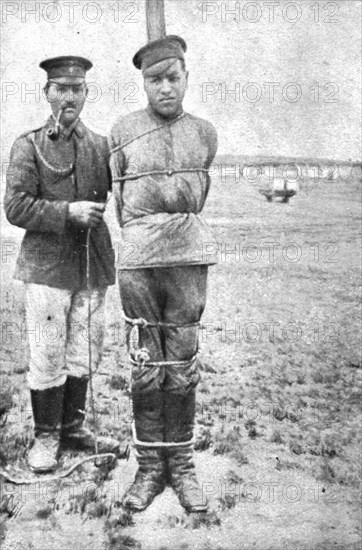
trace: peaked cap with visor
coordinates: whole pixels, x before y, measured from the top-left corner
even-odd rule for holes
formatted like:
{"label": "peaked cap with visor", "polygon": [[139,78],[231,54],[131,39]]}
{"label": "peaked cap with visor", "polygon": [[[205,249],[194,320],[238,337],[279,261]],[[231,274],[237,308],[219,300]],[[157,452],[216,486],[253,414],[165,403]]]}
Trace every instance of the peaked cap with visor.
{"label": "peaked cap with visor", "polygon": [[61,56],[42,61],[39,66],[47,72],[48,81],[63,84],[77,85],[84,82],[86,73],[93,65],[88,59],[77,56]]}

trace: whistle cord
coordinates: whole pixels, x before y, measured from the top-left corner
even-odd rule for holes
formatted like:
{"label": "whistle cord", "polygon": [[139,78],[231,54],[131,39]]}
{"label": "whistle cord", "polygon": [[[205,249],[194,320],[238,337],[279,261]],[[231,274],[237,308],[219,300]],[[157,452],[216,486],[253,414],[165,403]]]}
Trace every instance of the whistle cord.
{"label": "whistle cord", "polygon": [[87,317],[88,339],[88,363],[89,377],[90,397],[90,401],[92,414],[92,418],[94,430],[94,434],[95,454],[98,455],[98,424],[96,416],[94,394],[93,380],[92,363],[92,352],[91,329],[91,317],[92,313],[91,308],[91,300],[92,292],[90,278],[90,246],[91,228],[88,228],[87,232],[86,255],[86,280],[88,299],[88,313]]}

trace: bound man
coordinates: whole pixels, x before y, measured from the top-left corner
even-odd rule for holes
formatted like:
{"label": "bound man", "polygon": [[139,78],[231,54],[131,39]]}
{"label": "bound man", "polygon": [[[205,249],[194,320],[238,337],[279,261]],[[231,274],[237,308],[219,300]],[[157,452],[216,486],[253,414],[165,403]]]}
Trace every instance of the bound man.
{"label": "bound man", "polygon": [[[39,66],[48,73],[44,92],[53,112],[43,127],[25,133],[17,139],[12,147],[5,199],[5,210],[7,218],[11,223],[26,230],[17,262],[15,277],[25,282],[27,324],[29,333],[30,357],[28,377],[35,428],[35,441],[28,455],[28,463],[33,472],[53,471],[57,466],[60,443],[65,447],[95,450],[94,435],[83,426],[89,373],[88,339],[91,338],[92,370],[96,369],[102,354],[105,297],[107,286],[114,284],[114,256],[109,233],[103,218],[107,194],[111,186],[107,140],[87,128],[79,118],[87,96],[86,73],[93,65],[90,61],[81,57],[67,56],[44,60]],[[118,451],[118,442],[110,438],[98,438],[98,452]],[[88,335],[88,312],[90,299],[91,329]],[[33,333],[40,329],[40,339]]]}
{"label": "bound man", "polygon": [[200,216],[209,190],[210,180],[207,172],[217,150],[217,137],[215,129],[209,122],[184,112],[182,105],[188,82],[184,56],[187,43],[179,36],[168,36],[150,43],[138,51],[133,59],[134,66],[142,71],[149,104],[147,108],[119,118],[113,128],[110,139],[113,188],[125,245],[122,264],[119,271],[119,286],[126,321],[132,369],[132,392],[134,423],[134,438],[139,466],[134,483],[124,495],[123,504],[137,511],[145,509],[169,481],[183,506],[190,512],[205,511],[207,506],[196,476],[193,458],[193,439],[195,412],[195,390],[200,377],[197,361],[199,322],[205,306],[208,262],[203,253],[206,243],[215,242],[212,233]]}

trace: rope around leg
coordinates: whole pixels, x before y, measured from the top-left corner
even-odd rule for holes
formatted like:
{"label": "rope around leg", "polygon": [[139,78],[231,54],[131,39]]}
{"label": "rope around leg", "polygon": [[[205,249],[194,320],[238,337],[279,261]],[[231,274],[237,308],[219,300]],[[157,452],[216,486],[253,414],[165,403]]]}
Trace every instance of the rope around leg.
{"label": "rope around leg", "polygon": [[137,446],[147,447],[154,448],[158,448],[181,447],[185,447],[192,446],[195,442],[195,438],[194,436],[189,440],[185,442],[148,442],[142,441],[137,438],[136,430],[134,421],[132,423],[132,433],[134,444]]}

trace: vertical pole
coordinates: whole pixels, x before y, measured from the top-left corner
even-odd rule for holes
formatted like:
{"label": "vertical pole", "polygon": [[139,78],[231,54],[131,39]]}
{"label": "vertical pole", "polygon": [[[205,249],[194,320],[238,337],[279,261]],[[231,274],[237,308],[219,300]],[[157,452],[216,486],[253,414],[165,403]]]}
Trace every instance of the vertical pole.
{"label": "vertical pole", "polygon": [[146,11],[147,33],[148,42],[162,38],[166,36],[165,12],[164,9],[164,0],[146,0]]}

